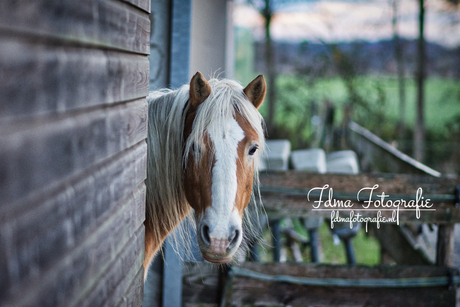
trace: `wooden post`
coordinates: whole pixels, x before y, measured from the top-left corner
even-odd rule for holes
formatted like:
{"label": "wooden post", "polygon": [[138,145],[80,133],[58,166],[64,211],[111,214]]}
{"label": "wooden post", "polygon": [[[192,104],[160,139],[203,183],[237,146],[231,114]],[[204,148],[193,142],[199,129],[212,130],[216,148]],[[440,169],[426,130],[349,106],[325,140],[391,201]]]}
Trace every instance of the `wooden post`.
{"label": "wooden post", "polygon": [[440,224],[438,227],[438,238],[436,260],[436,265],[441,266],[446,266],[453,267],[454,243],[454,224]]}
{"label": "wooden post", "polygon": [[229,266],[225,266],[221,267],[218,274],[219,278],[218,291],[219,295],[218,296],[218,301],[217,301],[220,307],[224,307],[225,306],[229,303],[227,300],[229,296],[230,294],[231,296],[231,276],[229,276],[229,273],[231,269]]}
{"label": "wooden post", "polygon": [[[173,0],[171,10],[170,48],[169,78],[170,88],[177,88],[182,85],[189,82],[189,63],[190,45],[191,5],[191,0]],[[182,306],[182,275],[181,256],[177,254],[173,247],[174,241],[170,235],[166,240],[165,249],[165,261],[163,271],[163,283],[162,306],[167,307],[178,307]],[[177,246],[179,253],[184,253],[184,242],[180,242]]]}
{"label": "wooden post", "polygon": [[318,235],[318,229],[316,228],[312,229],[310,229],[308,230],[310,242],[310,250],[311,262],[314,263],[318,263],[319,261],[319,256],[318,246],[319,242]]}
{"label": "wooden post", "polygon": [[[181,257],[183,257],[184,248],[182,242],[174,246],[175,245],[174,238],[168,236],[165,242],[164,249],[163,283],[162,288],[162,307],[178,307],[182,306],[182,270]],[[178,252],[183,254],[182,255],[178,255],[177,251]],[[175,247],[178,249],[180,250],[175,250]]]}
{"label": "wooden post", "polygon": [[426,69],[425,67],[426,63],[426,51],[424,34],[425,12],[425,0],[419,0],[419,28],[418,51],[418,58],[417,63],[418,67],[416,80],[417,84],[417,105],[416,112],[417,112],[414,130],[414,150],[413,155],[416,160],[423,162],[425,154],[425,132],[424,99],[424,92]]}
{"label": "wooden post", "polygon": [[346,252],[347,262],[349,264],[356,264],[356,262],[354,250],[352,244],[352,238],[348,237],[341,240],[343,241],[345,248]]}
{"label": "wooden post", "polygon": [[273,247],[274,245],[273,255],[274,259],[272,260],[275,262],[280,262],[281,254],[281,244],[280,239],[281,241],[280,230],[280,219],[274,219],[270,221],[270,227],[272,228],[273,240]]}

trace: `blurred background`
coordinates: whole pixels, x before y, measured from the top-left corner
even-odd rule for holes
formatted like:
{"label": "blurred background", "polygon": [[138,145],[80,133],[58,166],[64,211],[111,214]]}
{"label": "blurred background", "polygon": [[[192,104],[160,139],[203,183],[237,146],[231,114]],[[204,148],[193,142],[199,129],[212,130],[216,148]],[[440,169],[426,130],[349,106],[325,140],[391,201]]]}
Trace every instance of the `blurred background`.
{"label": "blurred background", "polygon": [[[458,154],[460,147],[460,7],[457,1],[430,0],[311,1],[237,0],[233,7],[234,43],[234,77],[245,84],[261,72],[268,78],[269,92],[261,111],[265,118],[269,139],[288,139],[293,149],[320,147],[327,151],[345,149],[346,145],[340,138],[346,123],[353,120],[399,150],[442,173],[460,173]],[[324,132],[327,124],[330,134]]]}

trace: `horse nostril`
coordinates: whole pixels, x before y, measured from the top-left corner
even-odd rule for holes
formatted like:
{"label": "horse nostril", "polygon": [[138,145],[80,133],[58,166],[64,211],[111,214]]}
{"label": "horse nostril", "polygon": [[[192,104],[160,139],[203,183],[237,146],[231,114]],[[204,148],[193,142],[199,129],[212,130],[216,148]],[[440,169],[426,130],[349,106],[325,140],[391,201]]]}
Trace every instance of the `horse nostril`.
{"label": "horse nostril", "polygon": [[228,238],[230,243],[228,247],[229,248],[231,249],[232,248],[237,244],[239,240],[240,232],[238,229],[235,229]]}
{"label": "horse nostril", "polygon": [[203,225],[201,229],[201,236],[205,244],[208,246],[210,245],[210,244],[209,227],[207,225]]}

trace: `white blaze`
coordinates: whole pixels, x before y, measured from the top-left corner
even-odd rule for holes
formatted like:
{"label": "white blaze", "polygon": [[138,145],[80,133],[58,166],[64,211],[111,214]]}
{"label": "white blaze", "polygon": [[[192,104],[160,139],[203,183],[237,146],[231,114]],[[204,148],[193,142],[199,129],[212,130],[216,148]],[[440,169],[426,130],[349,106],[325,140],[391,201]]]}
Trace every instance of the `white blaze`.
{"label": "white blaze", "polygon": [[237,190],[237,178],[238,144],[244,137],[244,132],[233,117],[226,125],[215,130],[208,131],[211,139],[214,145],[215,153],[215,163],[212,172],[212,207],[207,209],[206,216],[210,229],[209,233],[211,238],[223,239],[228,237],[228,233],[230,226],[241,226],[241,220],[237,210],[233,210],[235,202]]}

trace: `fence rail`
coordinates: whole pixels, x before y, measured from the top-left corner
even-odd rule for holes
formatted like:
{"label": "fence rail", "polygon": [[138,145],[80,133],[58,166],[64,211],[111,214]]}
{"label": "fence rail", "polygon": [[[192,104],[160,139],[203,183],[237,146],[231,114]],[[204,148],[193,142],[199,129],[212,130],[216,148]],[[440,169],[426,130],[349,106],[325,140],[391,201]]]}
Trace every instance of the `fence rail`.
{"label": "fence rail", "polygon": [[362,306],[366,305],[379,306],[455,306],[456,295],[455,290],[456,284],[459,280],[458,271],[446,267],[424,266],[348,266],[280,263],[276,265],[255,263],[245,263],[231,269],[221,306],[268,305],[312,305],[345,306],[351,305]]}
{"label": "fence rail", "polygon": [[423,164],[400,151],[396,148],[387,143],[371,132],[351,120],[347,127],[347,142],[357,153],[360,158],[361,169],[367,172],[376,171],[395,173],[407,173],[428,175],[437,177],[441,177],[441,173]]}
{"label": "fence rail", "polygon": [[[332,210],[354,211],[364,217],[373,217],[379,209],[382,217],[390,218],[399,205],[399,220],[405,222],[442,223],[460,223],[460,210],[456,207],[458,203],[458,196],[455,192],[460,180],[456,176],[446,177],[434,177],[426,175],[392,174],[363,174],[353,175],[331,174],[318,174],[300,171],[271,171],[260,174],[261,187],[260,192],[265,209],[269,217],[305,216],[319,216],[330,217]],[[416,216],[416,206],[420,208],[420,215]],[[347,199],[353,206],[345,207]],[[382,205],[382,192],[386,195]],[[326,203],[329,199],[331,203]]]}

